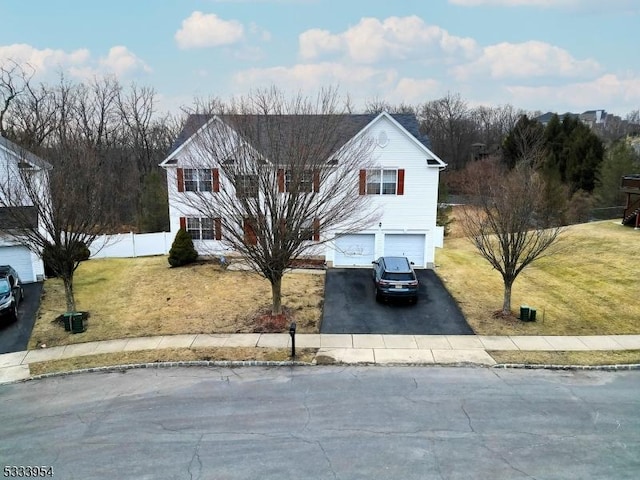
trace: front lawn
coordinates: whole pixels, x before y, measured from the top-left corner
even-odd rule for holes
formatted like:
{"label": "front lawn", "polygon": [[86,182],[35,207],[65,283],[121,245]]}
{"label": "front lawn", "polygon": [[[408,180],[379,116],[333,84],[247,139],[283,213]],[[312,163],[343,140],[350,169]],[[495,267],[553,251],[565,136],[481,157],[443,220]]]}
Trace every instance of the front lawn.
{"label": "front lawn", "polygon": [[638,300],[640,273],[640,232],[609,220],[568,227],[563,235],[558,253],[533,264],[519,275],[513,286],[512,309],[517,315],[520,305],[529,305],[537,310],[537,322],[524,322],[494,318],[492,314],[502,307],[503,290],[502,277],[477,252],[471,243],[464,238],[446,238],[444,248],[436,251],[436,271],[459,304],[468,322],[477,334],[488,335],[583,335],[640,334],[640,304]]}
{"label": "front lawn", "polygon": [[[77,309],[90,311],[86,332],[78,334],[66,333],[60,323],[54,321],[65,309],[63,283],[57,279],[46,279],[41,307],[29,344],[30,350],[44,344],[51,346],[92,341],[144,336],[198,333],[245,333],[254,331],[256,313],[270,305],[271,291],[269,282],[252,272],[225,270],[211,263],[201,263],[179,268],[169,268],[166,257],[146,257],[131,259],[94,259],[82,263],[76,272],[75,283]],[[324,274],[288,273],[283,280],[283,304],[292,312],[299,333],[317,333],[321,315],[324,286]]]}

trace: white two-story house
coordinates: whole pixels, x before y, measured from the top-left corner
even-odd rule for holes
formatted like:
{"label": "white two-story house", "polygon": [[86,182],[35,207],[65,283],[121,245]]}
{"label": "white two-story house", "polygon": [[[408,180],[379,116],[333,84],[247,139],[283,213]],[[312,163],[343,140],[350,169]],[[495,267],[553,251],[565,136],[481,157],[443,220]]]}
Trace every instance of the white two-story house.
{"label": "white two-story house", "polygon": [[[419,125],[415,116],[407,114],[391,114],[385,113],[347,115],[346,127],[337,132],[344,137],[338,144],[343,146],[330,154],[332,158],[327,158],[327,165],[340,164],[340,155],[357,139],[366,139],[370,146],[370,155],[361,167],[354,166],[350,175],[341,174],[354,196],[366,196],[368,203],[377,213],[373,222],[361,225],[357,230],[342,228],[325,229],[320,221],[310,226],[308,254],[323,257],[328,267],[370,266],[372,261],[382,255],[407,256],[417,268],[433,268],[436,247],[442,246],[444,228],[436,226],[439,174],[447,165],[430,150],[428,141],[419,131]],[[208,115],[191,115],[167,158],[159,165],[166,170],[167,175],[171,232],[175,234],[182,226],[191,234],[197,250],[202,254],[229,253],[225,244],[224,219],[217,217],[208,218],[196,210],[188,200],[190,195],[215,195],[225,188],[224,169],[212,167],[201,150],[195,148],[199,136],[205,135],[214,122],[225,122],[225,118]],[[308,192],[314,192],[324,187],[317,174],[310,172],[308,179]],[[285,175],[279,175],[272,188],[285,192]],[[269,152],[266,147],[259,158],[269,163]],[[261,149],[261,141],[252,142],[252,148]],[[296,121],[285,117],[282,121]],[[233,129],[233,122],[226,123]]]}
{"label": "white two-story house", "polygon": [[[21,233],[24,228],[43,228],[37,209],[28,200],[28,195],[21,194],[20,180],[22,174],[39,175],[43,172],[52,168],[50,164],[39,157],[27,151],[5,138],[0,136],[0,265],[9,265],[15,268],[23,282],[33,282],[43,280],[45,275],[44,264],[40,254],[27,248],[26,242],[21,241]],[[46,188],[41,190],[46,193]]]}

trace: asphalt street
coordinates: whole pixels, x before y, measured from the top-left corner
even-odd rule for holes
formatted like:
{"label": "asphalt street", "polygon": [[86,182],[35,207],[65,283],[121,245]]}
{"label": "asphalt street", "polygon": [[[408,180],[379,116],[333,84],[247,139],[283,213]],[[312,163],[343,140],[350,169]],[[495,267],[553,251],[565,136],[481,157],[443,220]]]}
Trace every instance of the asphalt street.
{"label": "asphalt street", "polygon": [[637,394],[640,389],[640,372],[498,370],[485,368],[385,367],[197,368],[192,367],[74,375],[0,386],[0,457],[5,465],[52,466],[55,478],[68,479],[390,479],[636,479],[640,470],[640,412]]}
{"label": "asphalt street", "polygon": [[326,271],[325,294],[322,321],[320,329],[321,333],[341,334],[345,333],[362,334],[440,335],[472,335],[473,331],[467,323],[459,307],[433,270],[415,270],[420,283],[417,305],[412,304],[403,299],[393,299],[386,301],[376,302],[371,268],[365,269],[330,269]]}
{"label": "asphalt street", "polygon": [[32,283],[23,285],[24,293],[24,299],[19,305],[17,322],[9,323],[5,320],[0,325],[0,354],[27,350],[27,346],[35,321],[38,308],[39,308],[42,291],[42,283]]}

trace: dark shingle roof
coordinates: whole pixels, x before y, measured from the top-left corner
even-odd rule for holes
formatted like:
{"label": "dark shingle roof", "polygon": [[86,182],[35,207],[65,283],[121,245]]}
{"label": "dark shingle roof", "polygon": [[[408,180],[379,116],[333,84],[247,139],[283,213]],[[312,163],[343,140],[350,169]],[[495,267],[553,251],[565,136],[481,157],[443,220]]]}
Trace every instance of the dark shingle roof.
{"label": "dark shingle roof", "polygon": [[[342,120],[336,132],[337,137],[334,141],[335,150],[352,138],[376,118],[380,114],[341,114]],[[258,122],[276,121],[280,122],[278,129],[284,135],[293,135],[296,131],[296,125],[303,121],[312,129],[315,122],[319,124],[323,121],[324,115],[281,115],[277,116],[255,116]],[[213,117],[213,115],[193,114],[188,117],[183,128],[171,148],[168,155],[176,150]],[[430,148],[430,143],[427,137],[421,133],[419,123],[414,114],[390,114],[398,123],[418,140],[425,147]],[[268,158],[270,149],[268,140],[260,137],[260,133],[268,130],[255,123],[252,131],[257,132],[257,138],[246,138],[250,143]],[[232,125],[248,117],[244,116],[223,115],[219,117],[224,121]]]}

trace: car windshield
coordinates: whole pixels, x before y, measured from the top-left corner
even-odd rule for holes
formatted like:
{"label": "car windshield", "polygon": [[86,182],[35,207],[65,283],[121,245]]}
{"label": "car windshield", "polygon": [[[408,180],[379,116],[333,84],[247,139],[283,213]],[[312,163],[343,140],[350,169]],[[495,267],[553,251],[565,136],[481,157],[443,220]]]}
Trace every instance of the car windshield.
{"label": "car windshield", "polygon": [[6,279],[2,278],[1,280],[0,278],[0,294],[5,294],[10,292],[11,290],[9,283]]}
{"label": "car windshield", "polygon": [[383,279],[387,280],[396,281],[410,281],[414,280],[413,274],[411,273],[397,273],[387,272],[383,275]]}

